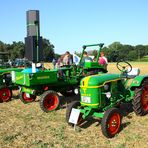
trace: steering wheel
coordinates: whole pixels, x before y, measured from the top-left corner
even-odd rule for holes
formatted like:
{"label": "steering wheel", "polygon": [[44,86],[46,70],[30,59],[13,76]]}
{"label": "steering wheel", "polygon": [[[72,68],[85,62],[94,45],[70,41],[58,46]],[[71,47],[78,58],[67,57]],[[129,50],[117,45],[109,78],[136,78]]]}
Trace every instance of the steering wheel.
{"label": "steering wheel", "polygon": [[125,61],[119,61],[119,63],[118,61],[116,65],[119,70],[119,71],[128,73],[131,72],[132,68],[132,66],[130,65],[131,64]]}

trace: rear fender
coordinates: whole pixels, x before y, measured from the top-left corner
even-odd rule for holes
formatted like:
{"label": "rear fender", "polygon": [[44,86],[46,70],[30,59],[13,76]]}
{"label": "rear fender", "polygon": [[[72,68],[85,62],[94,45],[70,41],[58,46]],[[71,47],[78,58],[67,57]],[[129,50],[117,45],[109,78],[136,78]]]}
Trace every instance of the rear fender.
{"label": "rear fender", "polygon": [[130,85],[130,90],[133,90],[131,91],[135,90],[136,87],[140,87],[142,83],[145,79],[148,79],[148,75],[139,75],[141,76],[136,76],[132,81]]}

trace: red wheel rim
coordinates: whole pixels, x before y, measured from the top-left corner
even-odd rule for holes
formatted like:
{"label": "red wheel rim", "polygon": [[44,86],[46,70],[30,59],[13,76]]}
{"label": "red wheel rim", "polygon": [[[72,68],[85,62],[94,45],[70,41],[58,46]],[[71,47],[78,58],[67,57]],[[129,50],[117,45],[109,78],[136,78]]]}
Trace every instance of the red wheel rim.
{"label": "red wheel rim", "polygon": [[114,113],[110,118],[108,122],[108,130],[111,135],[115,135],[118,131],[120,127],[121,122],[120,117],[120,116],[118,113]]}
{"label": "red wheel rim", "polygon": [[30,94],[30,97],[27,97],[27,94],[25,93],[22,94],[23,99],[27,102],[32,102],[34,99],[33,95]]}
{"label": "red wheel rim", "polygon": [[58,97],[56,95],[52,94],[48,94],[45,98],[43,104],[46,109],[50,111],[51,110],[53,110],[57,108],[59,101],[58,102]]}
{"label": "red wheel rim", "polygon": [[5,102],[9,100],[11,96],[11,92],[9,88],[4,88],[0,89],[0,100],[1,98],[3,102]]}
{"label": "red wheel rim", "polygon": [[142,92],[142,97],[141,101],[143,109],[146,111],[148,111],[148,85],[146,86],[145,86]]}

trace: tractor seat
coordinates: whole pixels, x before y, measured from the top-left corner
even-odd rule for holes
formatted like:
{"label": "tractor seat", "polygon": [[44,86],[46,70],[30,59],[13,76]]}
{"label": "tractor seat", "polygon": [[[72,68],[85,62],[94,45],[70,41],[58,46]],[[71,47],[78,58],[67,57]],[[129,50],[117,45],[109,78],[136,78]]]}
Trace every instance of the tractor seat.
{"label": "tractor seat", "polygon": [[127,78],[133,78],[139,75],[140,73],[140,69],[138,68],[132,68],[132,70],[128,73],[127,74]]}

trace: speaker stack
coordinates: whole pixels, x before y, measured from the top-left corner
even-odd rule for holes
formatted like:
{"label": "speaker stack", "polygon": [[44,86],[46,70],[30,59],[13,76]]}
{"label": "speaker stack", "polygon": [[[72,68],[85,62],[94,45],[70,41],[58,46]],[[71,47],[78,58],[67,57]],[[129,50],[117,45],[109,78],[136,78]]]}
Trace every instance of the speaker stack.
{"label": "speaker stack", "polygon": [[26,12],[27,20],[27,37],[25,39],[25,58],[29,59],[27,60],[34,62],[32,63],[36,63],[39,62],[43,60],[42,41],[42,37],[40,35],[40,28],[39,15],[39,11],[37,10],[30,10]]}

